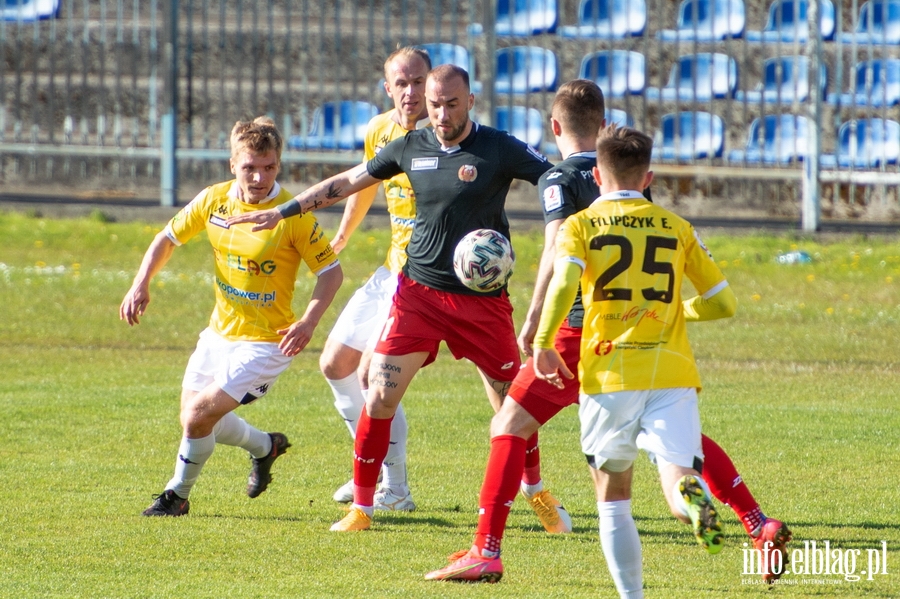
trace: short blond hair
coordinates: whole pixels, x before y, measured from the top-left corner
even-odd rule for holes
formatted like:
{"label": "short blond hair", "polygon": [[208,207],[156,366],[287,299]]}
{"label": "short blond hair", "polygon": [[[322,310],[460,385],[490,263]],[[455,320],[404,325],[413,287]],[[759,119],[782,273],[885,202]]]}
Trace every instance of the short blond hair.
{"label": "short blond hair", "polygon": [[283,146],[283,139],[273,120],[266,116],[260,116],[250,121],[237,121],[232,130],[230,140],[232,158],[242,151],[248,151],[255,154],[264,154],[274,150],[280,163]]}
{"label": "short blond hair", "polygon": [[430,57],[426,50],[413,46],[399,47],[388,56],[384,63],[384,74],[386,79],[390,78],[389,67],[396,57],[403,57],[408,60],[414,57],[417,57],[424,61],[427,70],[431,71],[432,65]]}

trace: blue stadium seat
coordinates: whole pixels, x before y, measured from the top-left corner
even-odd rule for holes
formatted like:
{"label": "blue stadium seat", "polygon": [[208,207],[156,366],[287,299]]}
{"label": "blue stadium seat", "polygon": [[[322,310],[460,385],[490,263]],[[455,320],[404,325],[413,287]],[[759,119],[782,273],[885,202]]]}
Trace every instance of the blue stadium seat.
{"label": "blue stadium seat", "polygon": [[623,126],[634,127],[634,118],[624,110],[612,108],[607,108],[605,114],[606,124],[609,125],[615,124],[621,127]]}
{"label": "blue stadium seat", "polygon": [[[808,6],[808,0],[774,0],[770,6],[768,20],[765,27],[762,31],[745,31],[745,39],[750,42],[783,43],[791,43],[795,41],[802,43],[808,42],[809,36],[809,26],[807,14]],[[823,40],[833,40],[835,32],[835,9],[831,0],[819,0],[820,20],[822,36]]]}
{"label": "blue stadium seat", "polygon": [[900,159],[900,122],[878,118],[845,121],[840,127],[838,133],[838,146],[836,155],[822,155],[820,161],[823,168],[841,167],[872,168],[897,164]]}
{"label": "blue stadium seat", "polygon": [[[808,100],[811,88],[810,79],[810,62],[807,56],[784,56],[767,59],[764,64],[764,80],[755,90],[736,92],[735,97],[738,101],[745,101],[749,103],[783,103],[804,102]],[[820,88],[824,100],[827,75],[825,65],[820,64]]]}
{"label": "blue stadium seat", "polygon": [[424,43],[417,46],[426,51],[429,55],[433,67],[444,64],[452,64],[461,67],[472,74],[473,70],[468,50],[464,46],[448,43]]}
{"label": "blue stadium seat", "polygon": [[657,33],[657,37],[664,41],[716,41],[728,38],[740,38],[743,34],[745,26],[745,6],[743,0],[682,0],[679,11],[677,28],[673,30],[662,30]]}
{"label": "blue stadium seat", "polygon": [[[498,0],[495,27],[495,32],[497,36],[524,37],[555,32],[558,24],[558,11],[557,0]],[[481,35],[484,27],[479,23],[473,23],[467,28],[470,35]]]}
{"label": "blue stadium seat", "polygon": [[877,59],[858,62],[855,69],[856,75],[855,87],[846,93],[829,95],[828,102],[832,104],[879,107],[895,106],[900,103],[900,59]]}
{"label": "blue stadium seat", "polygon": [[555,91],[558,77],[557,59],[554,53],[550,50],[534,46],[516,46],[497,50],[496,57],[496,67],[495,92],[503,94],[521,94],[546,91]]}
{"label": "blue stadium seat", "polygon": [[558,34],[563,37],[570,38],[617,39],[635,36],[642,36],[646,28],[647,18],[646,0],[581,0],[578,12],[578,25],[559,27]]}
{"label": "blue stadium seat", "polygon": [[481,82],[475,81],[475,64],[474,59],[466,48],[460,45],[448,43],[424,43],[417,46],[428,52],[433,67],[445,64],[452,64],[460,67],[466,70],[470,76],[470,88],[473,93],[480,93],[482,86]]}
{"label": "blue stadium seat", "polygon": [[869,0],[861,6],[856,28],[854,32],[843,33],[840,37],[841,42],[847,44],[853,43],[878,45],[883,44],[900,44],[900,0]]}
{"label": "blue stadium seat", "polygon": [[769,115],[754,119],[750,125],[745,149],[729,152],[729,160],[735,162],[771,164],[788,164],[803,160],[808,153],[808,121],[806,117],[787,114]]}
{"label": "blue stadium seat", "polygon": [[61,6],[60,0],[3,0],[0,4],[0,20],[5,21],[16,21],[27,22],[46,19],[57,18],[60,16]]}
{"label": "blue stadium seat", "polygon": [[544,120],[540,110],[533,108],[527,108],[523,106],[499,106],[495,108],[494,118],[495,128],[507,132],[536,149],[540,148],[543,137],[543,131]]}
{"label": "blue stadium seat", "polygon": [[641,94],[646,86],[646,68],[644,55],[638,52],[622,50],[607,50],[588,54],[583,58],[579,71],[579,77],[593,81],[598,85],[607,97],[618,97],[629,95]]}
{"label": "blue stadium seat", "polygon": [[714,53],[699,53],[680,57],[671,70],[667,84],[663,89],[650,87],[646,88],[644,96],[648,99],[656,99],[705,102],[720,98],[730,98],[734,96],[738,82],[737,62],[726,54]]}
{"label": "blue stadium seat", "polygon": [[327,102],[314,111],[312,127],[308,136],[291,136],[288,141],[288,148],[303,150],[346,150],[363,148],[368,121],[379,113],[378,107],[369,103],[361,101],[341,101],[339,102]]}
{"label": "blue stadium seat", "polygon": [[684,111],[679,113],[667,114],[662,117],[659,131],[654,142],[654,159],[665,161],[676,160],[687,161],[706,158],[722,157],[724,150],[724,123],[719,116],[700,111]]}

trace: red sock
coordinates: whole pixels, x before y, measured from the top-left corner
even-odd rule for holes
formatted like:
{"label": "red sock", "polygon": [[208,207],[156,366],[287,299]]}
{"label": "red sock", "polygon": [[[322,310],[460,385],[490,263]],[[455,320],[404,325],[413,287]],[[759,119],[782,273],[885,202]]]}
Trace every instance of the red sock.
{"label": "red sock", "polygon": [[748,534],[754,532],[765,519],[757,502],[737,471],[732,461],[722,448],[715,441],[702,434],[702,449],[704,456],[703,477],[707,483],[711,492],[717,500],[730,506],[740,518]]}
{"label": "red sock", "polygon": [[491,439],[491,447],[479,500],[480,509],[474,544],[480,552],[485,550],[499,553],[501,542],[512,503],[518,491],[526,458],[526,440],[513,435],[501,435]]}
{"label": "red sock", "polygon": [[373,506],[378,477],[384,459],[389,447],[391,424],[393,417],[385,419],[370,418],[365,407],[361,413],[356,432],[354,454],[354,503],[363,506]]}
{"label": "red sock", "polygon": [[540,459],[540,453],[538,443],[538,432],[535,432],[526,442],[526,449],[523,480],[526,484],[533,485],[541,482]]}

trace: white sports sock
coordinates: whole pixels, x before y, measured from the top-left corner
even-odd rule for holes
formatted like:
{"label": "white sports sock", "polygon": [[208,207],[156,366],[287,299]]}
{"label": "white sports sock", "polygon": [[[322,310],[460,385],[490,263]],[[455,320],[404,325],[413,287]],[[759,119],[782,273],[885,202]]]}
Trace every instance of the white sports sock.
{"label": "white sports sock", "polygon": [[535,484],[527,484],[523,481],[521,484],[521,488],[528,498],[532,498],[536,494],[543,490],[544,486],[542,480]]}
{"label": "white sports sock", "polygon": [[382,487],[398,490],[408,490],[408,479],[406,463],[406,449],[408,433],[408,425],[402,405],[399,405],[392,422],[389,448],[383,463],[382,471],[383,475]]}
{"label": "white sports sock", "polygon": [[331,388],[335,399],[334,406],[344,420],[350,432],[351,437],[355,439],[356,430],[359,418],[365,403],[365,397],[356,372],[342,379],[325,379]]}
{"label": "white sports sock", "polygon": [[179,452],[173,477],[166,486],[166,490],[173,490],[180,498],[187,499],[191,490],[197,479],[205,463],[213,453],[216,443],[214,434],[205,437],[194,439],[183,437],[179,448]]}
{"label": "white sports sock", "polygon": [[631,513],[630,499],[621,501],[597,502],[599,517],[599,533],[602,550],[609,569],[621,598],[636,599],[643,599],[642,566],[641,546],[636,525]]}
{"label": "white sports sock", "polygon": [[252,457],[257,458],[265,457],[271,452],[272,446],[269,434],[252,426],[233,412],[229,412],[219,420],[213,429],[213,433],[216,443],[239,447],[248,451]]}
{"label": "white sports sock", "polygon": [[[675,506],[684,517],[690,519],[690,515],[687,502],[684,499],[680,490],[681,477],[675,483],[674,487],[672,490]],[[695,477],[700,485],[703,489],[706,495],[707,500],[711,501],[709,489],[704,479],[701,476],[697,475]]]}

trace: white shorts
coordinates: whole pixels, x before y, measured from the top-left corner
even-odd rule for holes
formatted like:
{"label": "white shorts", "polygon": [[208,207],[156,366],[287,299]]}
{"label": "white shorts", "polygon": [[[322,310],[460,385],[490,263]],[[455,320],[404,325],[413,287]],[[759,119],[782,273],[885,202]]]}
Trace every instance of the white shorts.
{"label": "white shorts", "polygon": [[355,292],[339,316],[328,337],[361,353],[367,348],[374,348],[385,322],[389,316],[392,300],[398,284],[398,276],[385,267],[381,265],[362,287]]}
{"label": "white shorts", "polygon": [[634,462],[639,449],[643,449],[658,459],[658,464],[670,463],[689,468],[696,468],[702,457],[700,422],[696,388],[670,388],[653,390],[627,391],[593,395],[581,394],[579,408],[582,449],[592,466],[599,469],[607,461]]}
{"label": "white shorts", "polygon": [[184,389],[198,392],[214,383],[239,403],[248,404],[265,395],[278,376],[290,365],[292,358],[284,355],[278,347],[278,343],[229,341],[208,328],[201,332],[196,348],[188,362],[182,385]]}

